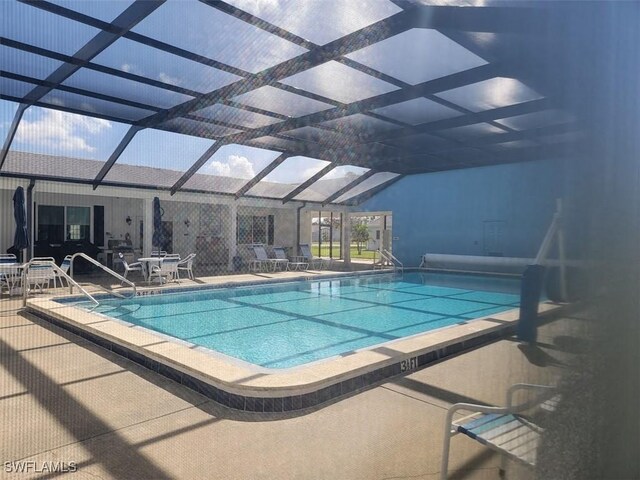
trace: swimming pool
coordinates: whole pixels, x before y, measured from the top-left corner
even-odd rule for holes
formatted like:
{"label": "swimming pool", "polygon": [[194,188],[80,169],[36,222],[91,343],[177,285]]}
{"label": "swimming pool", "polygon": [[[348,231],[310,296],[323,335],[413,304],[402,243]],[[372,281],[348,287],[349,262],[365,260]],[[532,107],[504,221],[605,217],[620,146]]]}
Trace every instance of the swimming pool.
{"label": "swimming pool", "polygon": [[407,337],[517,308],[519,301],[519,280],[513,279],[413,272],[400,277],[379,275],[266,285],[217,289],[103,301],[95,311],[112,318],[141,327],[268,369],[286,369],[368,348]]}

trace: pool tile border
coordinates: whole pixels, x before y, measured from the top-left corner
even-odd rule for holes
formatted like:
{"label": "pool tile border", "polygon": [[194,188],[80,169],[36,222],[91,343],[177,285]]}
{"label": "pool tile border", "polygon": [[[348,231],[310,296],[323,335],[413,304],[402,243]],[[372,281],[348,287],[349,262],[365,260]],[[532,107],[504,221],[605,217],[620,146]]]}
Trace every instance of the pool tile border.
{"label": "pool tile border", "polygon": [[[27,309],[36,316],[200,393],[214,401],[232,409],[250,412],[295,412],[317,407],[336,399],[366,390],[392,377],[410,373],[441,361],[447,357],[477,348],[514,333],[519,311],[515,309],[393,342],[307,366],[303,365],[283,372],[260,373],[206,354],[181,344],[172,342],[151,332],[132,328],[48,298],[28,299]],[[540,304],[540,315],[545,316],[557,313],[562,306],[546,302]],[[225,286],[249,286],[247,282],[225,284]]]}

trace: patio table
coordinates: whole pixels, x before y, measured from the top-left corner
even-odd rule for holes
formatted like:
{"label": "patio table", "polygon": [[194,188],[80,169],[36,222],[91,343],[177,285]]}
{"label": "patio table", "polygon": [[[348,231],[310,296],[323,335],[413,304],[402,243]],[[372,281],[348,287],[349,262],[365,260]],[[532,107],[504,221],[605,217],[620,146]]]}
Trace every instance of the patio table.
{"label": "patio table", "polygon": [[161,266],[163,259],[163,257],[141,257],[136,260],[141,263],[142,267],[142,272],[144,277],[147,282],[149,282],[150,274],[152,268],[156,266]]}

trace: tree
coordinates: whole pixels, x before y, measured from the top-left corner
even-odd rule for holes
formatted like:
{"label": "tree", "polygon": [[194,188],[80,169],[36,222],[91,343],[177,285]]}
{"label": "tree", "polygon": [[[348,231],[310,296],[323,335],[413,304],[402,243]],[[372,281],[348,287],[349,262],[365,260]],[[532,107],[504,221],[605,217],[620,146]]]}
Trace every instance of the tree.
{"label": "tree", "polygon": [[362,247],[369,239],[369,232],[368,227],[366,223],[358,222],[360,223],[355,223],[352,227],[352,240],[356,242],[357,249],[358,251],[358,255],[361,255],[362,251]]}

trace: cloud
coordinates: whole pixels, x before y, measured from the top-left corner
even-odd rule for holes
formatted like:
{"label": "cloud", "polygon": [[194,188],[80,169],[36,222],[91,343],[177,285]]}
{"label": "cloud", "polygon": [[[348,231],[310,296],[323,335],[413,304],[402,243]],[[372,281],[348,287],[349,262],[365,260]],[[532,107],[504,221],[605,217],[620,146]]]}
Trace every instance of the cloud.
{"label": "cloud", "polygon": [[163,72],[159,72],[158,78],[161,82],[177,86],[181,84],[180,79],[173,77],[172,77],[167,74]]}
{"label": "cloud", "polygon": [[251,179],[256,175],[252,164],[246,157],[234,155],[230,155],[226,162],[215,161],[211,162],[208,169],[215,175],[220,176],[247,179]]}
{"label": "cloud", "polygon": [[55,110],[43,109],[41,117],[32,121],[23,119],[16,133],[16,141],[36,146],[41,146],[69,152],[78,151],[92,152],[97,149],[88,143],[88,134],[95,135],[112,127],[111,123],[105,120],[85,116],[77,115]]}

